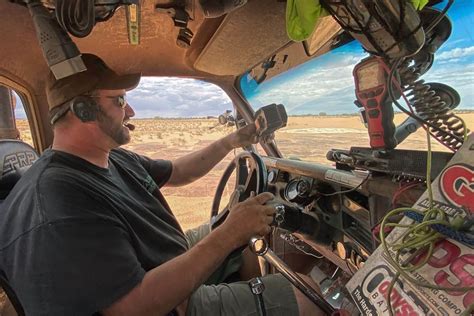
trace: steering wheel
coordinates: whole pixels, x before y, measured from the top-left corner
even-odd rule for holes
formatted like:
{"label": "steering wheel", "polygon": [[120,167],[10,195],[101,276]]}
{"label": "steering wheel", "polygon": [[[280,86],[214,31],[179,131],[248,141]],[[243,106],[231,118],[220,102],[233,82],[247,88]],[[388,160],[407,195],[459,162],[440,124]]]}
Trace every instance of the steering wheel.
{"label": "steering wheel", "polygon": [[[223,175],[220,180],[215,193],[212,205],[210,226],[212,230],[224,222],[232,207],[239,202],[243,201],[249,197],[252,191],[258,194],[266,191],[267,187],[267,173],[265,164],[260,156],[251,152],[242,152],[234,158],[225,170]],[[235,188],[227,205],[219,212],[219,208],[223,192],[227,184],[230,177],[236,168],[236,175]],[[241,260],[237,259],[248,245],[244,245],[234,250],[226,257],[226,261]],[[215,280],[222,280],[224,271],[216,270],[205,283],[213,285]]]}
{"label": "steering wheel", "polygon": [[[217,187],[211,210],[211,229],[213,229],[222,223],[229,213],[231,208],[237,203],[243,201],[249,197],[252,191],[259,194],[267,191],[267,172],[266,167],[262,159],[258,154],[251,152],[242,152],[234,158],[224,172]],[[332,306],[327,303],[322,295],[315,291],[303,280],[296,274],[289,269],[284,263],[274,259],[275,255],[271,255],[277,270],[281,273],[295,286],[315,304],[321,308],[329,314],[333,312]],[[236,170],[236,180],[235,187],[228,204],[219,213],[219,207],[224,189],[235,168]],[[293,212],[299,219],[297,227],[304,221],[309,221],[308,217],[303,219],[301,213],[297,213]],[[234,250],[227,259],[243,251],[247,246],[243,246]],[[267,246],[265,251],[269,251]],[[318,224],[320,223],[313,219]]]}
{"label": "steering wheel", "polygon": [[[224,221],[232,207],[239,202],[243,201],[249,197],[252,191],[255,192],[256,195],[267,191],[267,172],[266,167],[261,157],[257,153],[244,151],[236,156],[226,169],[218,184],[211,208],[211,229],[213,229],[219,225]],[[219,213],[219,208],[223,192],[235,168],[236,170],[236,181],[234,190],[229,200],[229,202]]]}

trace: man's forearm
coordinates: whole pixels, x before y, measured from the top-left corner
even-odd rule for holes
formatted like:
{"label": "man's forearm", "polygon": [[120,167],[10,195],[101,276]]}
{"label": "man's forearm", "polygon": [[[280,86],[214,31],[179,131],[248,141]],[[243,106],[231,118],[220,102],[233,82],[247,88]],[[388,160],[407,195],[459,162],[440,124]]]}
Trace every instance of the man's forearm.
{"label": "man's forearm", "polygon": [[231,151],[233,147],[227,135],[226,137],[214,142],[208,146],[202,149],[179,158],[172,162],[173,164],[173,168],[171,176],[169,180],[166,184],[168,186],[179,186],[188,184],[200,178],[206,174]]}
{"label": "man's forearm", "polygon": [[211,235],[209,235],[185,253],[147,272],[141,283],[133,289],[125,296],[104,311],[104,315],[130,315],[134,316],[157,315],[163,315],[167,313],[189,297],[196,288],[201,285],[224,260],[231,250],[239,246],[230,238],[228,233],[217,228]]}

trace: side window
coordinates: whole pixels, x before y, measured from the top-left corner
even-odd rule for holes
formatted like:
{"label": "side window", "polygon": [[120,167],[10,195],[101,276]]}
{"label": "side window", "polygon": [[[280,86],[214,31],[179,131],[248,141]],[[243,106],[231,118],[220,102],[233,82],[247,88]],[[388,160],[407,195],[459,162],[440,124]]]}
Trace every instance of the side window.
{"label": "side window", "polygon": [[0,84],[0,139],[18,139],[29,144],[29,145],[34,146],[30,126],[26,114],[23,103],[19,95],[13,90]]}
{"label": "side window", "polygon": [[[127,95],[129,103],[136,113],[132,121],[136,128],[131,134],[131,142],[124,147],[137,153],[156,159],[167,159],[172,160],[201,149],[235,130],[234,118],[235,114],[231,100],[223,90],[215,85],[194,79],[172,78],[159,78],[144,77],[137,88],[131,91]],[[233,158],[236,153],[232,152],[204,177],[193,183],[183,187],[173,188],[164,188],[163,192],[173,211],[184,229],[190,228],[209,220],[212,201],[219,180],[228,164]],[[234,183],[228,183],[221,204],[221,209],[225,204],[234,187]]]}

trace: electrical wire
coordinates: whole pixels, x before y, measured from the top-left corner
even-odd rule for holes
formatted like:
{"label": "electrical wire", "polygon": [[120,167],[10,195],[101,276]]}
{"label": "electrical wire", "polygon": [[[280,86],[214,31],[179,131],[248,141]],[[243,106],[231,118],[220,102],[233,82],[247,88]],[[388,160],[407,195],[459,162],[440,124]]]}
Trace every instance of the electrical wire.
{"label": "electrical wire", "polygon": [[325,196],[331,196],[348,193],[352,192],[360,188],[363,184],[367,182],[370,177],[370,172],[365,179],[355,187],[352,188],[348,190],[339,191],[331,193],[324,193],[318,192],[318,195]]}
{"label": "electrical wire", "polygon": [[[427,156],[427,186],[429,198],[429,206],[423,213],[413,208],[398,208],[391,211],[384,217],[380,226],[380,241],[384,250],[387,255],[389,263],[394,267],[396,273],[391,282],[387,294],[387,304],[390,315],[394,315],[391,304],[391,294],[397,280],[402,276],[413,284],[423,287],[431,288],[441,290],[473,290],[474,287],[442,287],[425,283],[412,278],[407,273],[418,269],[425,265],[432,256],[436,242],[444,238],[444,236],[432,228],[434,224],[443,225],[456,229],[450,222],[444,211],[434,207],[431,183],[431,149],[430,136],[431,132],[427,126],[443,134],[454,138],[462,143],[467,137],[467,128],[464,129],[464,137],[461,138],[428,122],[415,114],[411,108],[411,112],[402,107],[394,96],[393,84],[398,85],[398,89],[403,93],[401,88],[397,82],[393,80],[395,72],[403,59],[400,58],[395,60],[391,69],[387,80],[387,84],[389,95],[395,105],[403,112],[423,124],[427,134],[427,141],[428,145]],[[414,212],[423,216],[422,223],[407,225],[396,223],[387,223],[388,219],[396,215],[403,215],[407,212]],[[350,9],[345,1],[347,9],[360,28],[360,31],[352,29],[340,20],[331,7],[329,10],[339,23],[343,26],[345,30],[356,33],[363,33],[375,49],[379,50],[377,45],[374,45],[371,34],[364,32],[364,26],[355,18]],[[394,241],[390,246],[395,253],[395,259],[391,254],[386,238],[387,227],[390,230],[396,227],[406,228],[406,232],[401,236],[401,242]],[[407,253],[412,253],[410,260],[414,256],[412,255],[424,250],[428,251],[422,261],[412,266],[407,266],[408,263],[399,263],[401,256]],[[445,15],[452,4],[454,0],[450,0],[442,12],[434,19],[426,29],[427,33],[432,31]],[[401,193],[413,187],[414,185],[401,188],[395,196],[392,202],[396,202]],[[463,314],[470,313],[474,308],[474,304],[471,304]],[[400,19],[402,21],[402,14],[403,6],[401,6]],[[332,195],[339,194],[344,191],[329,194]],[[388,50],[382,52],[382,57],[385,55]],[[410,104],[404,95],[405,100],[410,107]],[[463,126],[466,127],[465,122],[461,119]],[[401,30],[399,25],[398,36]],[[399,42],[389,47],[391,48]]]}
{"label": "electrical wire", "polygon": [[447,12],[454,2],[454,0],[448,0],[448,2],[444,8],[440,13],[430,24],[425,30],[425,34],[428,33],[429,33],[436,27],[446,14]]}
{"label": "electrical wire", "polygon": [[[375,55],[381,55],[385,60],[389,60],[388,56],[386,56],[387,51],[396,45],[400,43],[401,39],[398,39],[396,35],[397,40],[394,44],[384,51],[377,44],[373,38],[367,25],[369,24],[371,17],[365,25],[361,25],[364,18],[363,16],[357,16],[357,9],[353,9],[351,5],[345,0],[343,4],[351,18],[358,25],[359,30],[353,28],[348,25],[339,18],[337,12],[333,10],[330,5],[325,6],[326,8],[341,26],[347,31],[357,34],[363,34],[371,44],[378,52],[368,52]],[[395,72],[403,59],[400,58],[395,60],[387,80],[387,84],[389,95],[396,107],[404,113],[415,119],[417,121],[443,134],[453,138],[462,143],[463,139],[458,136],[443,129],[427,121],[402,107],[394,96],[393,87],[392,85]],[[426,30],[426,34],[432,31],[444,17],[455,0],[449,0],[443,10],[430,24]],[[399,24],[405,19],[405,12],[404,1],[399,0],[400,11]],[[389,27],[385,24],[383,19],[375,19],[380,23],[385,26],[388,32]],[[420,25],[413,31],[408,35],[410,35],[417,31],[422,27],[422,23],[420,21]],[[464,140],[467,136],[467,131],[465,130]],[[400,29],[397,32],[398,35],[401,31]]]}
{"label": "electrical wire", "polygon": [[[380,56],[387,60],[389,60],[388,52],[396,46],[400,44],[404,39],[411,36],[420,30],[423,26],[422,22],[409,32],[405,34],[402,31],[403,22],[405,19],[406,0],[398,0],[398,4],[400,9],[398,20],[399,19],[398,28],[394,34],[388,23],[386,23],[386,17],[383,16],[383,13],[378,6],[376,1],[366,2],[366,6],[372,6],[367,21],[364,21],[364,15],[357,14],[360,9],[356,7],[350,2],[344,0],[342,2],[346,10],[346,13],[350,15],[351,20],[357,24],[358,29],[355,28],[348,25],[347,21],[343,21],[338,15],[336,11],[329,5],[324,5],[325,8],[342,27],[346,31],[356,34],[360,34],[365,37],[375,50],[376,51],[369,51],[365,46],[364,49],[370,54]],[[379,24],[392,35],[396,42],[384,49],[380,46],[378,42],[374,37],[370,29],[370,25],[374,25]],[[340,1],[327,1],[328,4],[340,5]],[[417,51],[423,47],[424,43],[421,43]]]}
{"label": "electrical wire", "polygon": [[[425,125],[422,125],[423,129],[424,129],[439,143],[451,151],[455,152],[456,150],[448,145],[444,142],[427,128]],[[413,115],[416,115],[413,108],[410,103],[410,102],[404,93],[401,94],[401,95],[408,107],[410,111]],[[396,86],[399,91],[403,91],[400,85],[397,81],[394,81],[394,82]],[[463,126],[467,126],[466,125],[462,118],[458,117],[459,116],[453,115],[457,118],[462,122]],[[384,67],[387,67],[386,69],[389,69],[384,63]],[[464,138],[465,141],[467,135],[467,133]]]}
{"label": "electrical wire", "polygon": [[82,38],[90,34],[95,24],[95,17],[94,0],[56,0],[56,17],[62,28],[74,36]]}
{"label": "electrical wire", "polygon": [[[392,316],[393,312],[391,304],[391,293],[397,281],[401,275],[408,281],[416,286],[433,289],[448,291],[465,291],[474,290],[474,286],[462,287],[449,287],[430,284],[425,282],[421,282],[411,277],[408,273],[421,268],[427,263],[433,254],[437,242],[445,238],[441,233],[432,228],[433,225],[442,225],[455,229],[459,228],[450,222],[445,212],[434,206],[431,182],[431,145],[429,132],[427,134],[427,169],[426,173],[429,207],[422,211],[412,208],[406,207],[394,209],[385,215],[380,225],[380,240],[388,262],[392,265],[396,272],[387,291],[387,305],[390,315]],[[393,216],[404,214],[407,212],[414,212],[423,216],[423,220],[419,223],[406,225],[398,223],[389,223],[388,220]],[[385,227],[400,228],[406,228],[406,231],[398,238],[389,245],[386,240]],[[420,262],[410,266],[410,260],[421,251],[426,251],[426,255]],[[400,264],[401,257],[406,254],[412,254],[409,258]],[[395,258],[388,247],[390,246],[395,254]],[[468,311],[474,308],[474,304],[468,307]]]}
{"label": "electrical wire", "polygon": [[422,118],[404,108],[397,100],[394,94],[393,85],[394,85],[401,90],[400,84],[394,79],[394,75],[396,70],[400,64],[403,58],[398,58],[394,63],[390,71],[387,81],[387,86],[389,95],[392,101],[399,110],[413,118],[419,122],[435,130],[451,137],[462,143],[467,137],[467,128],[464,132],[464,137],[462,138],[439,127],[428,122]]}
{"label": "electrical wire", "polygon": [[395,206],[398,198],[405,192],[411,189],[420,185],[422,183],[418,182],[416,183],[409,183],[405,185],[400,186],[394,194],[392,200],[392,206]]}
{"label": "electrical wire", "polygon": [[[303,248],[305,246],[298,245],[298,241],[302,241],[298,239],[291,234],[286,233],[284,234],[280,234],[280,238],[281,238],[289,244],[298,250],[305,254],[313,257],[317,259],[323,259],[324,257],[323,255],[319,254],[319,256],[313,253],[311,253],[307,251]],[[312,246],[307,245],[310,247]]]}

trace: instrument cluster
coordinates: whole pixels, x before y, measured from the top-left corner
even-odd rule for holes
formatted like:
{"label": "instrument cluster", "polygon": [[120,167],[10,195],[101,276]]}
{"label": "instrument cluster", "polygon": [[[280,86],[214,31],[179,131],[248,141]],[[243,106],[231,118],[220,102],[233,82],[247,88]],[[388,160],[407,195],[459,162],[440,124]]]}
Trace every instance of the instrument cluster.
{"label": "instrument cluster", "polygon": [[268,188],[280,200],[288,205],[297,207],[305,213],[317,218],[319,222],[318,229],[311,234],[305,234],[307,242],[320,252],[322,248],[330,251],[338,259],[345,261],[347,265],[351,266],[350,270],[356,270],[362,267],[370,254],[377,246],[373,241],[371,231],[371,218],[369,210],[369,198],[355,191],[343,194],[338,194],[341,188],[313,178],[296,174],[292,174],[276,169],[268,169]]}

